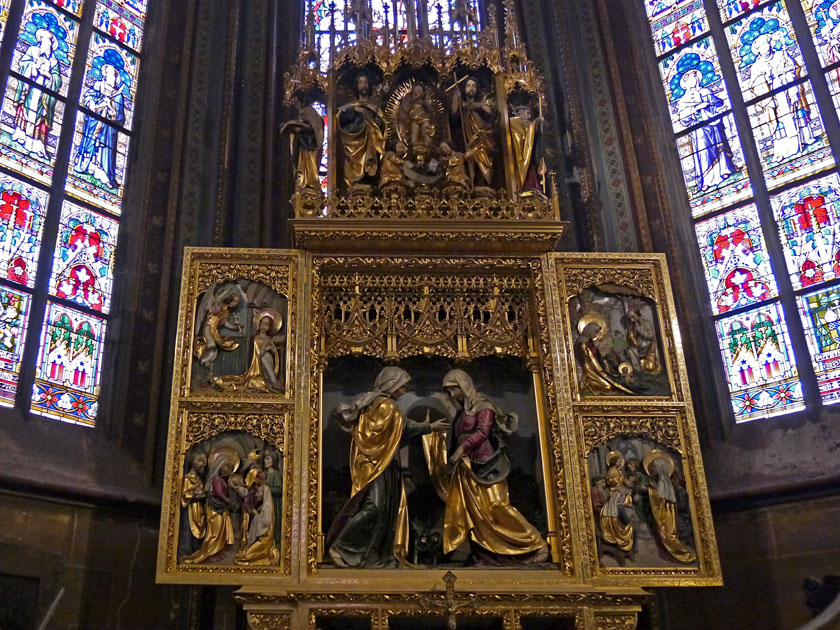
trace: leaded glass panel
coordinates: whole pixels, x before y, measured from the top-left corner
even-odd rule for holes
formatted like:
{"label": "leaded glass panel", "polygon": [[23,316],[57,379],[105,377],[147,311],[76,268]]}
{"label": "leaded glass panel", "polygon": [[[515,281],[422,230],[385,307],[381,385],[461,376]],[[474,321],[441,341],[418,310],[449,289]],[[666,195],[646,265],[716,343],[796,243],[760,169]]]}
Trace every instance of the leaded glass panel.
{"label": "leaded glass panel", "polygon": [[[65,96],[70,82],[70,67],[72,63],[79,29],[79,23],[40,0],[28,0],[22,19],[20,32],[16,44],[11,66],[13,70],[39,88],[42,87]],[[40,88],[36,94],[41,95]]]}
{"label": "leaded glass panel", "polygon": [[12,0],[0,0],[0,42],[2,41],[3,35],[5,31],[9,13],[9,7]]}
{"label": "leaded glass panel", "polygon": [[736,421],[744,421],[786,413],[804,408],[804,400],[785,318],[779,303],[771,303],[744,312],[719,319],[716,326]]}
{"label": "leaded glass panel", "polygon": [[740,143],[732,116],[727,115],[712,121],[681,136],[677,141],[682,168],[693,216],[698,217],[747,199],[752,195],[752,189],[746,169]]}
{"label": "leaded glass panel", "polygon": [[822,66],[828,66],[840,62],[840,0],[802,0],[802,4]]}
{"label": "leaded glass panel", "polygon": [[94,310],[107,313],[109,309],[113,277],[113,267],[118,228],[118,222],[104,215],[65,201],[63,205],[50,283],[50,293],[54,296],[70,300]]}
{"label": "leaded glass panel", "polygon": [[840,287],[829,287],[798,297],[800,312],[822,400],[827,404],[840,403]]}
{"label": "leaded glass panel", "polygon": [[13,77],[9,77],[0,115],[0,165],[4,166],[46,184],[51,182],[64,110],[64,102],[41,90],[38,86]]}
{"label": "leaded glass panel", "polygon": [[4,286],[0,286],[0,406],[13,406],[17,390],[21,367],[21,362],[28,323],[30,304],[30,295]]}
{"label": "leaded glass panel", "polygon": [[781,2],[775,2],[727,27],[726,32],[744,98],[747,101],[763,96],[770,91],[784,86],[804,75],[802,58],[789,17]]}
{"label": "leaded glass panel", "polygon": [[771,269],[769,256],[766,250],[757,211],[754,203],[698,223],[695,227],[699,246],[703,257],[706,280],[712,300],[713,313],[718,314],[757,303],[778,295],[775,279]]}
{"label": "leaded glass panel", "polygon": [[78,111],[66,187],[68,194],[116,213],[121,211],[126,156],[129,138],[112,126],[104,124],[97,117]]}
{"label": "leaded glass panel", "polygon": [[737,17],[758,6],[764,0],[717,0],[718,5],[720,12],[722,21],[726,22]]}
{"label": "leaded glass panel", "polygon": [[835,174],[770,197],[785,255],[787,267],[794,289],[800,289],[840,277],[840,177]]}
{"label": "leaded glass panel", "polygon": [[68,12],[73,13],[76,17],[80,17],[81,15],[84,4],[84,0],[47,0],[50,2]]}
{"label": "leaded glass panel", "polygon": [[101,359],[106,321],[50,301],[47,305],[47,309],[41,335],[35,382],[32,395],[32,411],[40,415],[75,423],[94,425],[98,406]]}
{"label": "leaded glass panel", "polygon": [[834,159],[824,131],[818,107],[815,101],[810,82],[806,81],[756,103],[748,108],[754,134],[768,186],[773,188],[824,170],[834,165]]}
{"label": "leaded glass panel", "polygon": [[30,287],[34,286],[39,251],[42,238],[48,195],[44,192],[13,177],[0,174],[0,277]]}
{"label": "leaded glass panel", "polygon": [[[96,11],[94,17],[94,27],[107,34],[119,42],[139,52],[142,47],[143,31],[145,15],[145,3],[118,2],[117,0],[98,0],[96,6]],[[142,17],[140,12],[131,7],[143,5]]]}
{"label": "leaded glass panel", "polygon": [[670,108],[672,123],[676,133],[711,120],[730,109],[729,97],[722,77],[717,54],[712,39],[707,37],[660,61],[660,71]]}
{"label": "leaded glass panel", "polygon": [[93,33],[86,63],[86,71],[80,101],[85,108],[115,124],[130,130],[134,111],[137,75],[139,63],[135,55],[113,43],[105,37],[97,33]]}
{"label": "leaded glass panel", "polygon": [[656,49],[656,55],[664,54],[676,47],[685,43],[709,30],[702,0],[680,0],[667,2],[660,0],[646,0],[645,4]]}

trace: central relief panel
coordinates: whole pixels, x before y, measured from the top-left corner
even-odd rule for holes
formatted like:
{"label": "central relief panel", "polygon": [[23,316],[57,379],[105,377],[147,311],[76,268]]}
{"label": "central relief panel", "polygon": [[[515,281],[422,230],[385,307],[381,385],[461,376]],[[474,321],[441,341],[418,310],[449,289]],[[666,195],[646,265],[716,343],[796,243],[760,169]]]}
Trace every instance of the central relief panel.
{"label": "central relief panel", "polygon": [[541,262],[494,259],[441,260],[335,258],[314,259],[311,374],[309,571],[414,568],[539,569],[570,572],[569,536],[563,498],[565,486],[560,454],[548,446],[558,441],[545,384],[554,382],[551,364],[543,350],[548,342]]}

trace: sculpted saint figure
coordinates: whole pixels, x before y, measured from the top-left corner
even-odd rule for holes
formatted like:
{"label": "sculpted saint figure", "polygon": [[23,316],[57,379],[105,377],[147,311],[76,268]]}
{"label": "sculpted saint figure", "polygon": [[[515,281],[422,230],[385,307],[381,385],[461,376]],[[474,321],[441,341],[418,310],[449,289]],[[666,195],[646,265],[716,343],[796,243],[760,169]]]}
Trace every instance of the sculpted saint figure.
{"label": "sculpted saint figure", "polygon": [[344,150],[344,178],[348,186],[358,183],[365,177],[376,177],[380,160],[385,151],[385,123],[381,109],[371,101],[371,87],[368,77],[364,74],[359,74],[356,80],[355,91],[356,100],[339,108],[338,113],[338,126],[340,139]]}
{"label": "sculpted saint figure", "polygon": [[434,107],[425,90],[423,85],[416,83],[406,95],[401,99],[398,112],[398,122],[400,129],[400,136],[408,139],[409,146],[413,153],[427,155],[436,131],[433,119]]}
{"label": "sculpted saint figure", "polygon": [[408,511],[400,464],[397,455],[402,441],[433,432],[446,431],[448,424],[441,420],[430,424],[414,422],[404,417],[395,402],[401,397],[410,378],[406,371],[398,367],[385,367],[377,376],[373,390],[356,397],[352,402],[338,404],[338,421],[345,430],[351,433],[350,469],[352,481],[352,497],[340,511],[327,534],[326,548],[333,563],[340,567],[371,568],[393,568],[401,565],[410,566],[407,559],[409,536]]}
{"label": "sculpted saint figure", "polygon": [[670,477],[674,471],[674,462],[668,454],[661,450],[656,449],[651,451],[645,456],[643,465],[650,478],[651,482],[648,489],[651,509],[657,533],[662,544],[671,556],[681,563],[688,564],[696,561],[696,555],[679,537],[678,525],[677,496]]}
{"label": "sculpted saint figure", "polygon": [[642,317],[638,309],[630,309],[627,313],[626,339],[628,344],[627,355],[634,369],[643,371],[650,374],[655,374],[661,372],[661,366],[658,360],[655,341],[655,331],[652,323]]}
{"label": "sculpted saint figure", "polygon": [[407,155],[407,147],[402,141],[398,141],[395,146],[395,150],[387,152],[383,161],[380,176],[379,187],[382,192],[397,192],[405,189],[404,180],[403,165]]}
{"label": "sculpted saint figure", "polygon": [[503,438],[515,432],[518,419],[515,414],[507,414],[482,394],[476,391],[471,378],[466,372],[456,369],[445,374],[442,385],[458,410],[453,427],[453,451],[447,456],[446,438],[441,434],[424,437],[424,445],[431,475],[436,488],[445,504],[443,551],[449,553],[468,540],[477,565],[505,565],[542,562],[548,559],[547,543],[538,532],[510,502],[507,479],[511,466]]}
{"label": "sculpted saint figure", "polygon": [[324,130],[324,122],[322,116],[309,104],[301,110],[298,119],[289,121],[283,124],[280,129],[280,134],[288,132],[290,137],[290,145],[296,183],[296,189],[308,189],[320,192],[321,188],[319,173],[319,169],[323,152]]}
{"label": "sculpted saint figure", "polygon": [[538,142],[543,122],[542,116],[532,120],[531,108],[527,106],[516,107],[515,115],[510,118],[509,123],[517,192],[524,192],[540,190],[538,167],[541,157]]}
{"label": "sculpted saint figure", "polygon": [[469,76],[464,80],[463,93],[460,88],[454,86],[450,109],[454,128],[452,137],[462,139],[464,147],[470,179],[474,186],[488,186],[492,184],[493,159],[496,149],[496,142],[494,136],[494,127],[497,111],[490,95],[479,97],[479,84],[477,78]]}

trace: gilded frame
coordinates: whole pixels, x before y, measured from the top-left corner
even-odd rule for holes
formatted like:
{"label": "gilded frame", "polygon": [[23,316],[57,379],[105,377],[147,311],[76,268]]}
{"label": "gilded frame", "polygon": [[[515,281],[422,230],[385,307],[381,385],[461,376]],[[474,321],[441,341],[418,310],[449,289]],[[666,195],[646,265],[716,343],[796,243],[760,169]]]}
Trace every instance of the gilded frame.
{"label": "gilded frame", "polygon": [[[514,278],[527,286],[531,307],[528,346],[525,350],[529,368],[534,375],[534,387],[541,428],[540,443],[544,469],[549,477],[546,484],[546,507],[551,527],[552,553],[559,570],[457,569],[459,583],[470,588],[488,587],[506,583],[519,585],[528,584],[537,589],[556,588],[558,584],[579,581],[570,521],[567,480],[572,471],[565,453],[565,427],[559,422],[557,377],[551,355],[544,260],[540,258],[462,257],[384,257],[316,256],[311,259],[310,319],[309,368],[309,421],[306,428],[308,459],[302,482],[307,496],[302,555],[306,560],[302,581],[333,585],[357,583],[362,579],[369,588],[393,587],[394,570],[360,570],[319,567],[322,552],[323,531],[320,523],[322,380],[327,358],[322,349],[329,344],[323,337],[323,323],[320,315],[326,286],[347,285],[381,287],[383,277],[389,274],[402,286],[415,281],[432,287],[463,286],[459,278],[471,277],[478,284],[485,282],[489,292],[498,280]],[[424,590],[439,582],[444,572],[441,568],[400,572],[401,589]]]}
{"label": "gilded frame", "polygon": [[[568,410],[572,418],[577,469],[575,476],[576,496],[575,514],[576,523],[587,542],[583,555],[592,584],[607,586],[715,586],[723,583],[695,420],[674,304],[665,258],[663,254],[631,254],[576,253],[572,254],[549,254],[553,275],[556,352],[569,367],[568,384],[571,393]],[[698,567],[636,568],[610,568],[602,566],[599,560],[587,465],[588,453],[609,439],[625,435],[646,438],[668,446],[681,455],[690,503],[693,529],[698,559]],[[605,283],[620,284],[631,287],[654,302],[671,389],[671,397],[643,396],[580,396],[573,349],[576,332],[572,330],[568,306],[569,300],[588,287]]]}
{"label": "gilded frame", "polygon": [[[295,546],[293,542],[293,526],[296,515],[294,497],[296,493],[295,398],[298,366],[296,360],[298,353],[297,319],[302,287],[299,282],[303,257],[299,252],[284,250],[260,250],[213,248],[186,248],[183,267],[170,413],[170,418],[157,565],[157,581],[163,583],[248,584],[290,580],[294,574]],[[192,445],[226,431],[243,431],[266,440],[284,454],[282,528],[279,566],[189,565],[176,562],[181,513],[180,498],[186,453]],[[211,394],[191,392],[192,342],[197,297],[213,283],[240,278],[249,279],[266,285],[287,298],[286,385],[284,394],[216,393]]]}

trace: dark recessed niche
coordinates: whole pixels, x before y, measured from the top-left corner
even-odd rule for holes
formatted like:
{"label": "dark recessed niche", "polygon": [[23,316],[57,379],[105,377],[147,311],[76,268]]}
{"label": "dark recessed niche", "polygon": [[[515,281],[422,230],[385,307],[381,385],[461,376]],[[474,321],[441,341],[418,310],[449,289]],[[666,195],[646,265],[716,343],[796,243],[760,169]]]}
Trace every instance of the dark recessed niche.
{"label": "dark recessed niche", "polygon": [[[389,630],[448,630],[447,617],[435,616],[402,616],[394,615],[389,618]],[[458,630],[504,630],[503,617],[458,616]]]}
{"label": "dark recessed niche", "polygon": [[521,630],[575,630],[575,617],[549,616],[543,617],[539,616],[524,616],[520,617]]}
{"label": "dark recessed niche", "polygon": [[369,616],[349,615],[320,615],[316,616],[316,626],[317,630],[371,630],[371,620]]}

